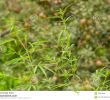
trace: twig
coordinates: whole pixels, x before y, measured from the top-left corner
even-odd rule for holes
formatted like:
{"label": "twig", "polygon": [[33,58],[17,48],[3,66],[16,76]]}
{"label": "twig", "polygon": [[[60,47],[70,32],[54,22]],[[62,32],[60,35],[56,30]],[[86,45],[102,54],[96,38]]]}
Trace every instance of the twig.
{"label": "twig", "polygon": [[6,35],[10,33],[10,30],[6,30],[0,33],[0,37],[4,37]]}

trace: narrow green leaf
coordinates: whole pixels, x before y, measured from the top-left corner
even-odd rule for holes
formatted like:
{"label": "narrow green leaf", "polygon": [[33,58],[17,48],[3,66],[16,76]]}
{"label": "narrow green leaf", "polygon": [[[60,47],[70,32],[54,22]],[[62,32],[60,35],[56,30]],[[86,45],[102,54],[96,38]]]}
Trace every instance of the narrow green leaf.
{"label": "narrow green leaf", "polygon": [[10,42],[15,41],[15,39],[10,39],[6,40],[0,40],[0,46]]}

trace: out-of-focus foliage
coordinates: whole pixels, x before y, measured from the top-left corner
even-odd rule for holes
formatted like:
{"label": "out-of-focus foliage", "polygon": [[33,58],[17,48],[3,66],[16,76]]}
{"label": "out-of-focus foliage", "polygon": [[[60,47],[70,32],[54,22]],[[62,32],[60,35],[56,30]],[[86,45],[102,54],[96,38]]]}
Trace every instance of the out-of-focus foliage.
{"label": "out-of-focus foliage", "polygon": [[1,33],[6,30],[10,30],[11,32],[3,37],[0,37],[0,73],[1,71],[0,78],[0,90],[109,90],[110,88],[109,82],[110,78],[109,68],[110,56],[110,12],[110,0],[94,0],[96,1],[90,0],[0,0],[0,31]]}

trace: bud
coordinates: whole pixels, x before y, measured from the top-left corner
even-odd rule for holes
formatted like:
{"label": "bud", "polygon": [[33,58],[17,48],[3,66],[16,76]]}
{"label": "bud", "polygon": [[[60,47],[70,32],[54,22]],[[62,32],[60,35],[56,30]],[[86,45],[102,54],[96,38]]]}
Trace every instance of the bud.
{"label": "bud", "polygon": [[99,66],[103,66],[103,62],[102,61],[98,59],[97,61],[96,59],[96,65]]}
{"label": "bud", "polygon": [[85,26],[87,23],[87,19],[84,18],[80,20],[80,24],[81,26]]}
{"label": "bud", "polygon": [[54,3],[57,4],[61,4],[61,0],[54,0]]}
{"label": "bud", "polygon": [[57,81],[58,79],[58,77],[57,76],[53,76],[52,80],[53,78],[53,81]]}
{"label": "bud", "polygon": [[46,18],[46,14],[45,16],[44,12],[41,12],[37,15],[42,18]]}

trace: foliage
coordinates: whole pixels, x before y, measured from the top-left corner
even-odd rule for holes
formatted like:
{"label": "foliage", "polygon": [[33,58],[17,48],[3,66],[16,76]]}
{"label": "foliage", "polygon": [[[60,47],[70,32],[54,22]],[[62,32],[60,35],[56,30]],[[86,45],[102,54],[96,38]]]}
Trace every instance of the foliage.
{"label": "foliage", "polygon": [[[1,33],[6,30],[10,30],[10,32],[2,37],[0,37],[0,90],[109,90],[110,88],[109,82],[109,78],[110,74],[109,75],[110,49],[110,31],[109,27],[110,23],[110,3],[108,3],[108,0],[95,0],[95,2],[92,0],[0,0],[0,31]],[[95,83],[99,82],[99,84]]]}

